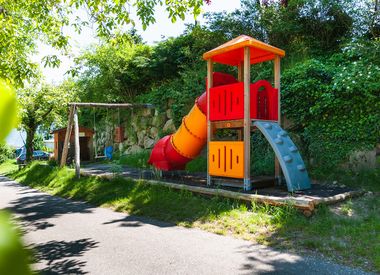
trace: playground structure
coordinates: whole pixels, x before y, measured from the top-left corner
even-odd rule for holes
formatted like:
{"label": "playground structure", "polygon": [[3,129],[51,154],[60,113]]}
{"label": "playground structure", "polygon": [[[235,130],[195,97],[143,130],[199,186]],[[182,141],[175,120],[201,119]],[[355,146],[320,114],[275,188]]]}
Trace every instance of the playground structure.
{"label": "playground structure", "polygon": [[[280,59],[286,55],[284,51],[247,36],[242,35],[204,54],[203,58],[207,61],[207,77],[206,92],[196,99],[195,103],[188,115],[183,118],[182,123],[176,133],[166,136],[157,142],[150,156],[149,163],[161,170],[183,170],[187,163],[199,155],[203,147],[207,144],[207,157],[208,161],[207,174],[207,185],[212,185],[214,180],[221,178],[241,179],[244,190],[251,190],[255,178],[250,176],[251,155],[251,131],[256,129],[262,132],[275,152],[275,177],[278,183],[282,182],[281,169],[285,179],[288,191],[291,192],[310,188],[310,181],[302,158],[287,132],[281,128],[280,89]],[[267,80],[260,80],[255,83],[250,84],[250,75],[251,65],[274,60],[274,88]],[[238,76],[237,80],[231,75],[213,72],[213,63],[237,66],[238,70]],[[219,129],[231,129],[237,131],[237,140],[223,141],[217,139],[215,132]]]}
{"label": "playground structure", "polygon": [[[79,102],[75,103],[70,103],[69,106],[70,107],[69,112],[67,130],[66,128],[62,152],[60,156],[60,166],[62,167],[66,165],[69,149],[70,140],[72,135],[72,130],[74,127],[74,160],[76,177],[79,178],[80,176],[80,156],[81,152],[80,141],[80,131],[78,120],[78,110],[80,107],[85,108],[119,108],[150,108],[153,106],[150,104],[142,104],[120,103],[102,103]],[[124,130],[120,125],[116,128],[115,135],[115,140],[119,142],[123,139],[124,135]],[[96,147],[95,149],[95,157],[98,157]],[[96,129],[94,129],[95,133],[96,135]],[[95,126],[95,120],[94,122],[94,128]]]}

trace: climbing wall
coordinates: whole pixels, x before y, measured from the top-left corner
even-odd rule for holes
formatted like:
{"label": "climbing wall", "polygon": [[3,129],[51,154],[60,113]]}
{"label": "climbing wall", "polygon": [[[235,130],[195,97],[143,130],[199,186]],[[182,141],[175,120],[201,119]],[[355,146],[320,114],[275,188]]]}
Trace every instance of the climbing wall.
{"label": "climbing wall", "polygon": [[278,159],[282,169],[287,184],[287,188],[289,192],[308,189],[310,188],[310,180],[307,173],[305,165],[299,152],[297,148],[290,138],[287,132],[280,127],[277,122],[259,121],[255,121],[254,124],[264,135],[269,142],[273,149]]}

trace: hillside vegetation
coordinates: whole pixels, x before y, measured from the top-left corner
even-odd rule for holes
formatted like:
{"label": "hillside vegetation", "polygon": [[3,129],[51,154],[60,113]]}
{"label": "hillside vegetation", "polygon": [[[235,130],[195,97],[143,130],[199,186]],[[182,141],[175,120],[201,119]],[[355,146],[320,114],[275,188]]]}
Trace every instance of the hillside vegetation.
{"label": "hillside vegetation", "polygon": [[[241,9],[230,13],[213,13],[207,15],[207,23],[203,25],[188,25],[184,33],[178,37],[165,39],[152,46],[144,44],[140,36],[133,31],[97,45],[77,59],[77,67],[72,70],[74,83],[81,101],[120,102],[140,102],[151,103],[161,112],[165,112],[169,104],[172,111],[174,123],[179,126],[184,115],[188,113],[196,98],[205,90],[206,65],[202,58],[203,53],[241,34],[249,35],[286,51],[286,56],[282,60],[282,114],[293,123],[289,129],[304,157],[313,176],[329,178],[347,166],[342,166],[353,152],[363,150],[373,150],[380,139],[380,81],[380,67],[379,10],[377,1],[316,1],[304,0],[282,1],[255,1],[243,0]],[[259,79],[273,80],[272,62],[253,66],[251,80],[255,81]],[[268,144],[258,139],[261,148],[256,155],[271,166]],[[84,111],[81,116],[82,125],[92,125],[93,113]],[[236,68],[217,65],[215,69],[236,75]],[[99,111],[96,118],[101,121],[106,119],[107,113]],[[268,171],[269,167],[261,167],[262,171]]]}

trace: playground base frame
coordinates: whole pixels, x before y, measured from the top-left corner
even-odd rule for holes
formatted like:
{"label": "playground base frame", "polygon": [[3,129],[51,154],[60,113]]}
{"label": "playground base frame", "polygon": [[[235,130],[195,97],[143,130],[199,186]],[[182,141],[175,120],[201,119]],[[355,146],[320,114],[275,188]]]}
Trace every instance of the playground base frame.
{"label": "playground base frame", "polygon": [[[144,179],[144,183],[152,185],[157,185],[171,188],[177,190],[185,190],[197,194],[208,196],[217,196],[246,202],[250,204],[254,202],[264,204],[276,206],[290,206],[300,210],[306,216],[312,215],[317,206],[321,204],[333,204],[355,197],[363,195],[366,192],[362,190],[350,190],[346,189],[333,193],[322,195],[318,194],[318,192],[309,192],[309,194],[295,193],[289,193],[286,191],[279,191],[278,188],[262,188],[257,190],[256,193],[241,192],[232,190],[227,190],[222,188],[202,186],[179,183],[169,182],[161,180]],[[94,176],[100,178],[111,179],[115,177],[114,173],[109,171],[84,168],[81,171],[81,175],[86,176]],[[121,176],[127,179],[137,180],[133,177],[129,173]],[[258,194],[261,192],[265,190],[265,194]],[[320,186],[319,184],[315,184],[312,186]],[[326,187],[326,189],[331,189],[330,187]]]}

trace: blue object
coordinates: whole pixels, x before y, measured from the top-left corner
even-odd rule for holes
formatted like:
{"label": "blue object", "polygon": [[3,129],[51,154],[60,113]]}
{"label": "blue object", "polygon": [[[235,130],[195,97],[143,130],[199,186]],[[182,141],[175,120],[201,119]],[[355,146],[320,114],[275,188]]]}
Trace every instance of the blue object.
{"label": "blue object", "polygon": [[[26,150],[25,146],[16,150],[16,159],[17,163],[24,163],[26,159]],[[37,150],[33,151],[33,159],[38,160],[48,160],[50,155],[48,153],[41,150]]]}
{"label": "blue object", "polygon": [[17,157],[18,159],[21,155],[25,155],[26,153],[26,147],[24,146],[21,147],[15,150],[16,159]]}
{"label": "blue object", "polygon": [[104,155],[105,155],[107,159],[112,160],[113,150],[113,146],[108,146],[106,147],[105,147],[104,151]]}
{"label": "blue object", "polygon": [[272,147],[281,166],[287,184],[287,188],[289,192],[308,189],[311,187],[310,180],[303,161],[301,156],[297,148],[290,138],[287,132],[282,129],[276,122],[260,121],[255,121],[254,124],[264,135],[269,142]]}

